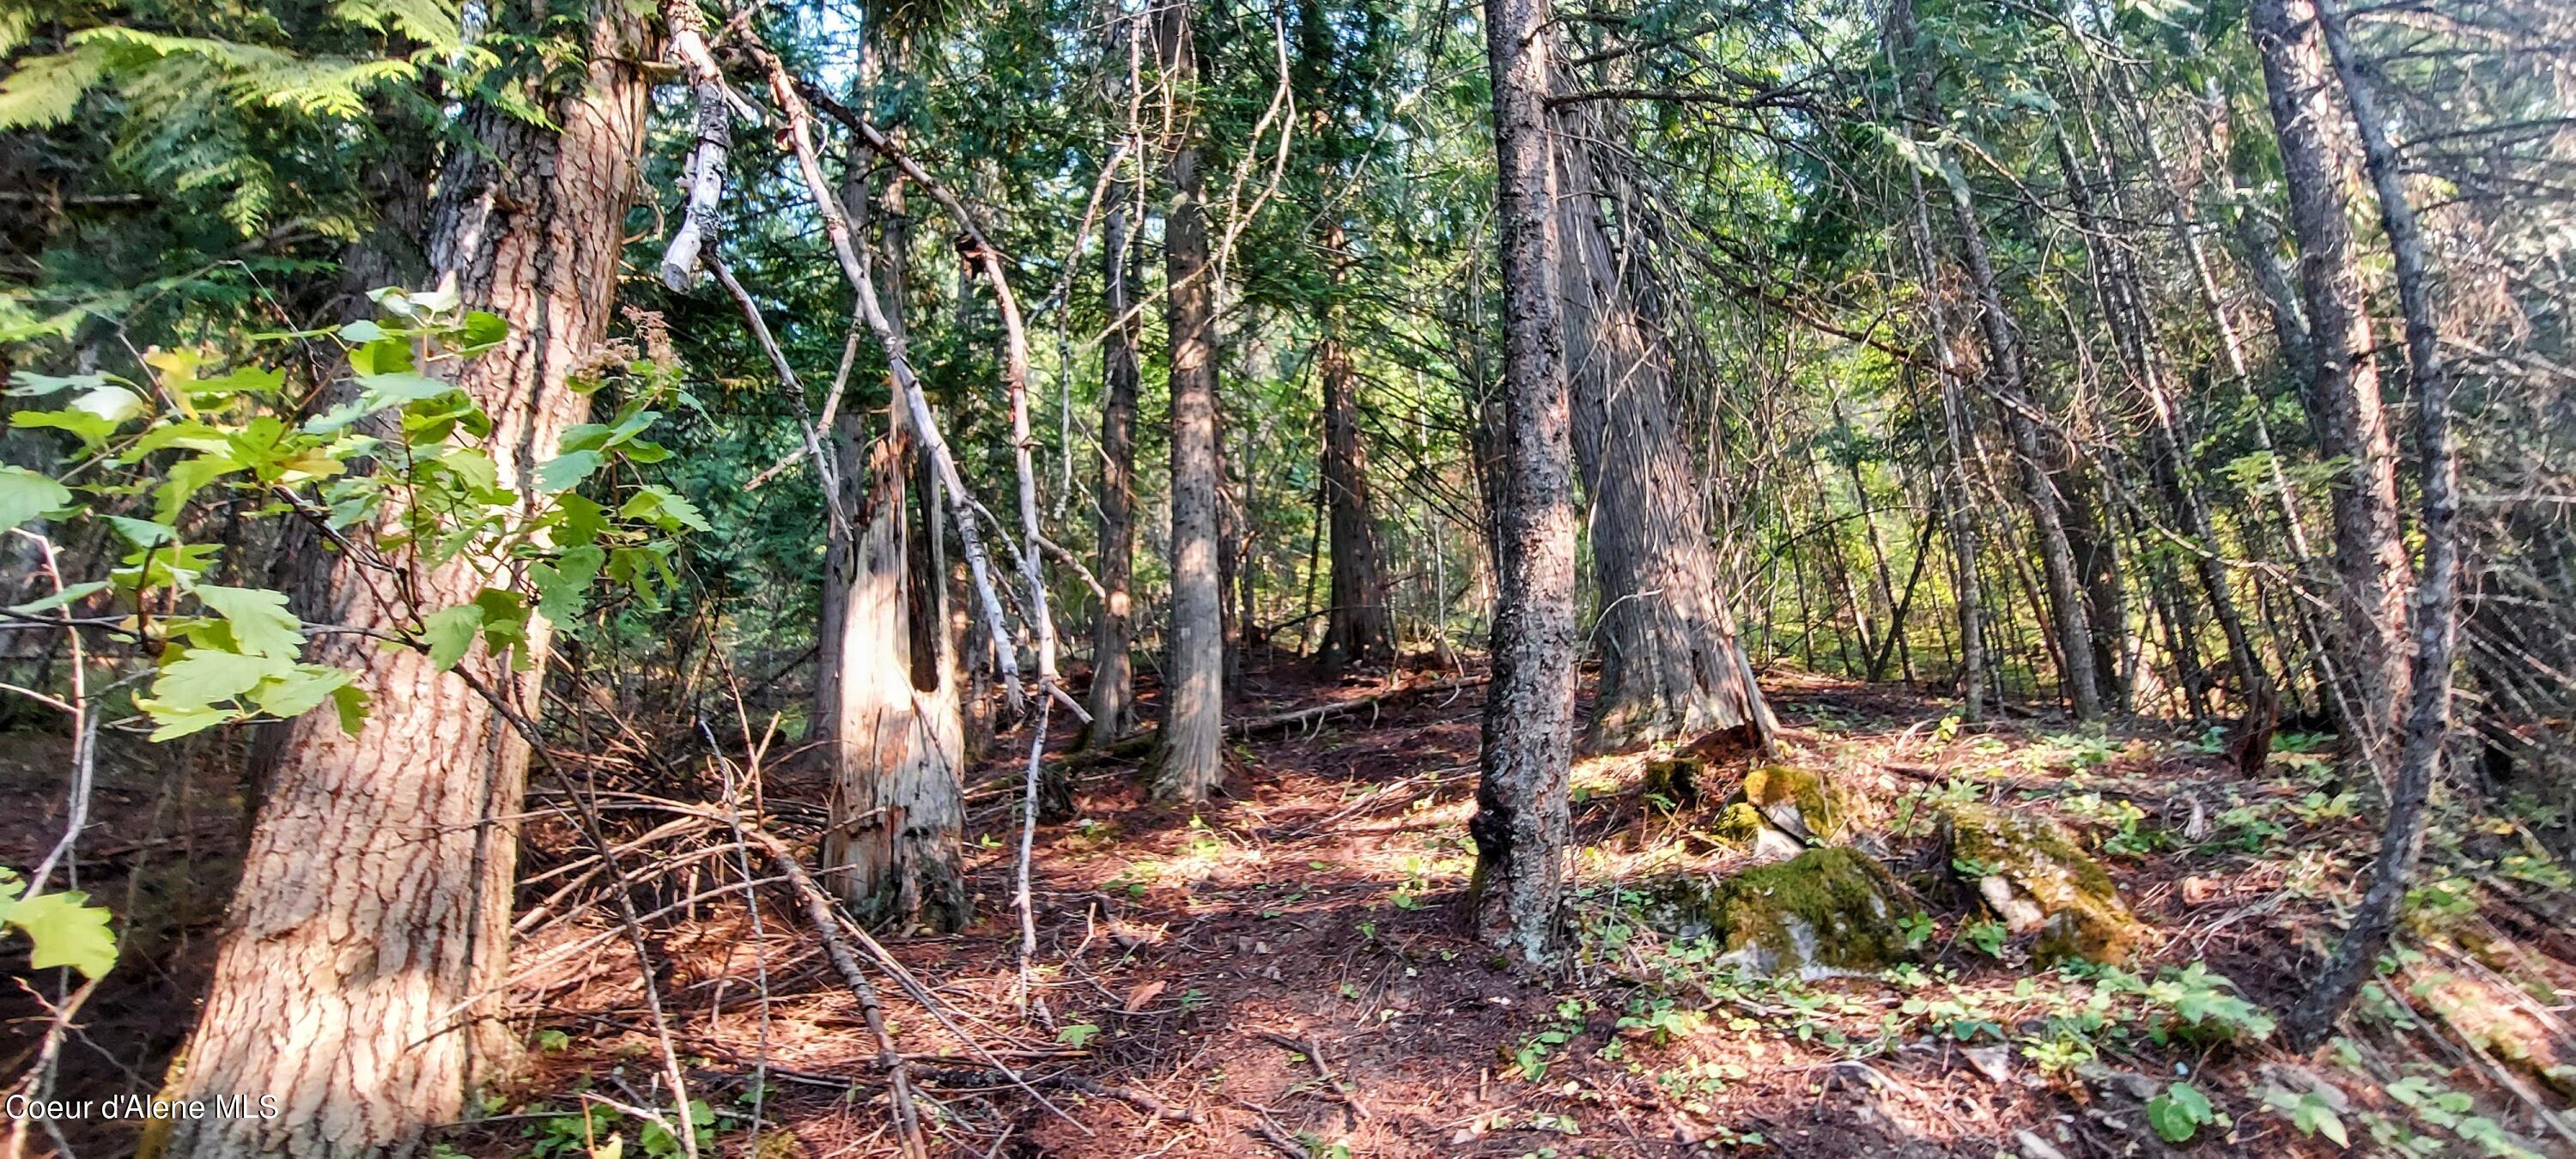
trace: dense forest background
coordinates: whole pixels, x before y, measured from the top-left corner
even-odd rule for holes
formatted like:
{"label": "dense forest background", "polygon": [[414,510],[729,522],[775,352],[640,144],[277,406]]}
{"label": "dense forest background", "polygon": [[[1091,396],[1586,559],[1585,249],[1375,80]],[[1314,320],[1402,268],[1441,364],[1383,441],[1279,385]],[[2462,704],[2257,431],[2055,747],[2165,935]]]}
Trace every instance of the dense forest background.
{"label": "dense forest background", "polygon": [[0,959],[12,1154],[1683,1154],[2567,1153],[2574,1146],[2576,830],[2576,15],[2547,0],[2093,0],[834,2],[24,0],[0,22]]}

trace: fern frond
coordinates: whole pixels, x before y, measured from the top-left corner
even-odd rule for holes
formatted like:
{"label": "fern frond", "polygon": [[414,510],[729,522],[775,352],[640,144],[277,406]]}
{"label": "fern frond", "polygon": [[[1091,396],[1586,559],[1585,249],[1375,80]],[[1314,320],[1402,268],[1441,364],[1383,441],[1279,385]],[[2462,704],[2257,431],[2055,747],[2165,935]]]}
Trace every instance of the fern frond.
{"label": "fern frond", "polygon": [[106,71],[107,55],[102,49],[80,46],[67,51],[25,61],[0,84],[0,130],[52,127],[68,119],[84,94],[101,80]]}

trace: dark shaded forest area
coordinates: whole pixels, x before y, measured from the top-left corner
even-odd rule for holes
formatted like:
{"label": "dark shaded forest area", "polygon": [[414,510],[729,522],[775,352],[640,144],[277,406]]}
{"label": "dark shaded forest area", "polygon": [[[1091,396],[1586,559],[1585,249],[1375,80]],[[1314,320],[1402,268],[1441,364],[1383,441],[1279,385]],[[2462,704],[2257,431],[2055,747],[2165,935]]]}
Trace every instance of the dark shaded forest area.
{"label": "dark shaded forest area", "polygon": [[2555,0],[1037,0],[331,0],[13,0],[0,25],[0,1157],[1664,1156],[2576,1155],[2576,13]]}

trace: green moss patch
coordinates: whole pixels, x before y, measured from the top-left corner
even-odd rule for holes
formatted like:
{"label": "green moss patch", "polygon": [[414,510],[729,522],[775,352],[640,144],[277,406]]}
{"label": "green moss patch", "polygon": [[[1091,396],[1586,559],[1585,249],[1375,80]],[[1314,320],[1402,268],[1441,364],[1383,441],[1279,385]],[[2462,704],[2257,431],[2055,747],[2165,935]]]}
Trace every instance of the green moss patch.
{"label": "green moss patch", "polygon": [[1678,880],[1657,895],[1647,920],[1677,937],[1710,936],[1724,949],[1719,961],[1759,975],[1794,975],[1807,979],[1876,972],[1904,956],[1904,939],[1897,927],[1899,887],[1885,868],[1872,858],[1845,848],[1816,848],[1785,861],[1749,870],[1721,880],[1691,878]]}
{"label": "green moss patch", "polygon": [[1751,770],[1733,799],[1752,806],[1773,826],[1800,840],[1821,843],[1840,837],[1844,818],[1833,784],[1818,773],[1785,765],[1767,765]]}

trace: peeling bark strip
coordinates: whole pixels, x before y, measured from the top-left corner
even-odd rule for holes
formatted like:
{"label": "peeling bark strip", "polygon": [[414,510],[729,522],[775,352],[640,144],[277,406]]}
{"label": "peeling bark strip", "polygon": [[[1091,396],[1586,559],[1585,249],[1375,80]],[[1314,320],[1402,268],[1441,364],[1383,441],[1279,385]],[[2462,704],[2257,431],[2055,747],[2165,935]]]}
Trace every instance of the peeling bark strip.
{"label": "peeling bark strip", "polygon": [[[435,671],[421,651],[380,649],[366,636],[333,633],[315,643],[314,661],[355,668],[375,713],[361,737],[346,737],[326,713],[290,722],[216,957],[214,980],[168,1097],[183,1099],[274,1093],[285,1101],[280,1118],[168,1121],[157,1125],[146,1152],[178,1157],[408,1155],[428,1125],[461,1117],[469,1086],[498,1078],[514,1046],[492,1002],[505,974],[517,813],[529,750],[465,680]],[[620,241],[645,123],[647,88],[630,62],[645,55],[645,28],[623,4],[594,7],[584,73],[545,101],[559,132],[484,105],[464,114],[477,146],[457,152],[431,217],[428,256],[469,305],[509,321],[507,343],[466,366],[457,381],[493,418],[489,447],[504,486],[519,487],[589,408],[567,379],[591,366],[609,323]],[[392,632],[416,609],[378,604],[344,560],[333,584],[334,622]],[[422,608],[466,603],[485,582],[468,560],[415,577]],[[524,674],[490,663],[479,676],[518,705],[534,706],[543,664]],[[543,660],[548,640],[541,623],[531,627],[530,655]]]}
{"label": "peeling bark strip", "polygon": [[1559,311],[1558,246],[1550,123],[1544,101],[1550,77],[1549,0],[1486,0],[1485,13],[1495,121],[1502,284],[1505,292],[1504,429],[1497,521],[1498,591],[1492,634],[1492,677],[1483,715],[1478,809],[1469,827],[1480,856],[1465,904],[1479,935],[1530,965],[1551,960],[1570,824],[1567,785],[1572,753],[1575,535],[1569,403]]}
{"label": "peeling bark strip", "polygon": [[2278,138],[2308,322],[2306,396],[2322,459],[2343,461],[2346,473],[2332,495],[2334,558],[2340,581],[2341,648],[2360,709],[2351,735],[2362,737],[2375,767],[2387,768],[2381,741],[2394,727],[2407,688],[2406,645],[2411,568],[2398,533],[2394,454],[2373,354],[2375,345],[2341,179],[2327,133],[2339,117],[2311,0],[2253,0],[2248,20],[2262,59],[2268,106]]}
{"label": "peeling bark strip", "polygon": [[[1219,468],[1212,285],[1200,154],[1193,137],[1185,135],[1167,162],[1174,198],[1165,225],[1169,351],[1172,590],[1166,684],[1169,699],[1155,766],[1154,793],[1161,799],[1201,803],[1222,778],[1223,590],[1218,561]],[[1156,43],[1166,84],[1186,90],[1194,73],[1189,3],[1178,0],[1156,9]]]}
{"label": "peeling bark strip", "polygon": [[1558,112],[1557,181],[1566,194],[1557,204],[1561,298],[1574,453],[1588,499],[1593,559],[1600,586],[1602,667],[1587,743],[1599,749],[1707,731],[1746,728],[1767,748],[1772,723],[1735,636],[1733,618],[1719,592],[1720,565],[1708,531],[1703,496],[1687,439],[1671,415],[1672,363],[1662,333],[1648,312],[1647,274],[1634,251],[1618,254],[1602,200],[1613,195],[1622,210],[1635,205],[1629,182],[1594,157],[1586,142],[1616,138],[1600,105],[1585,105]]}

